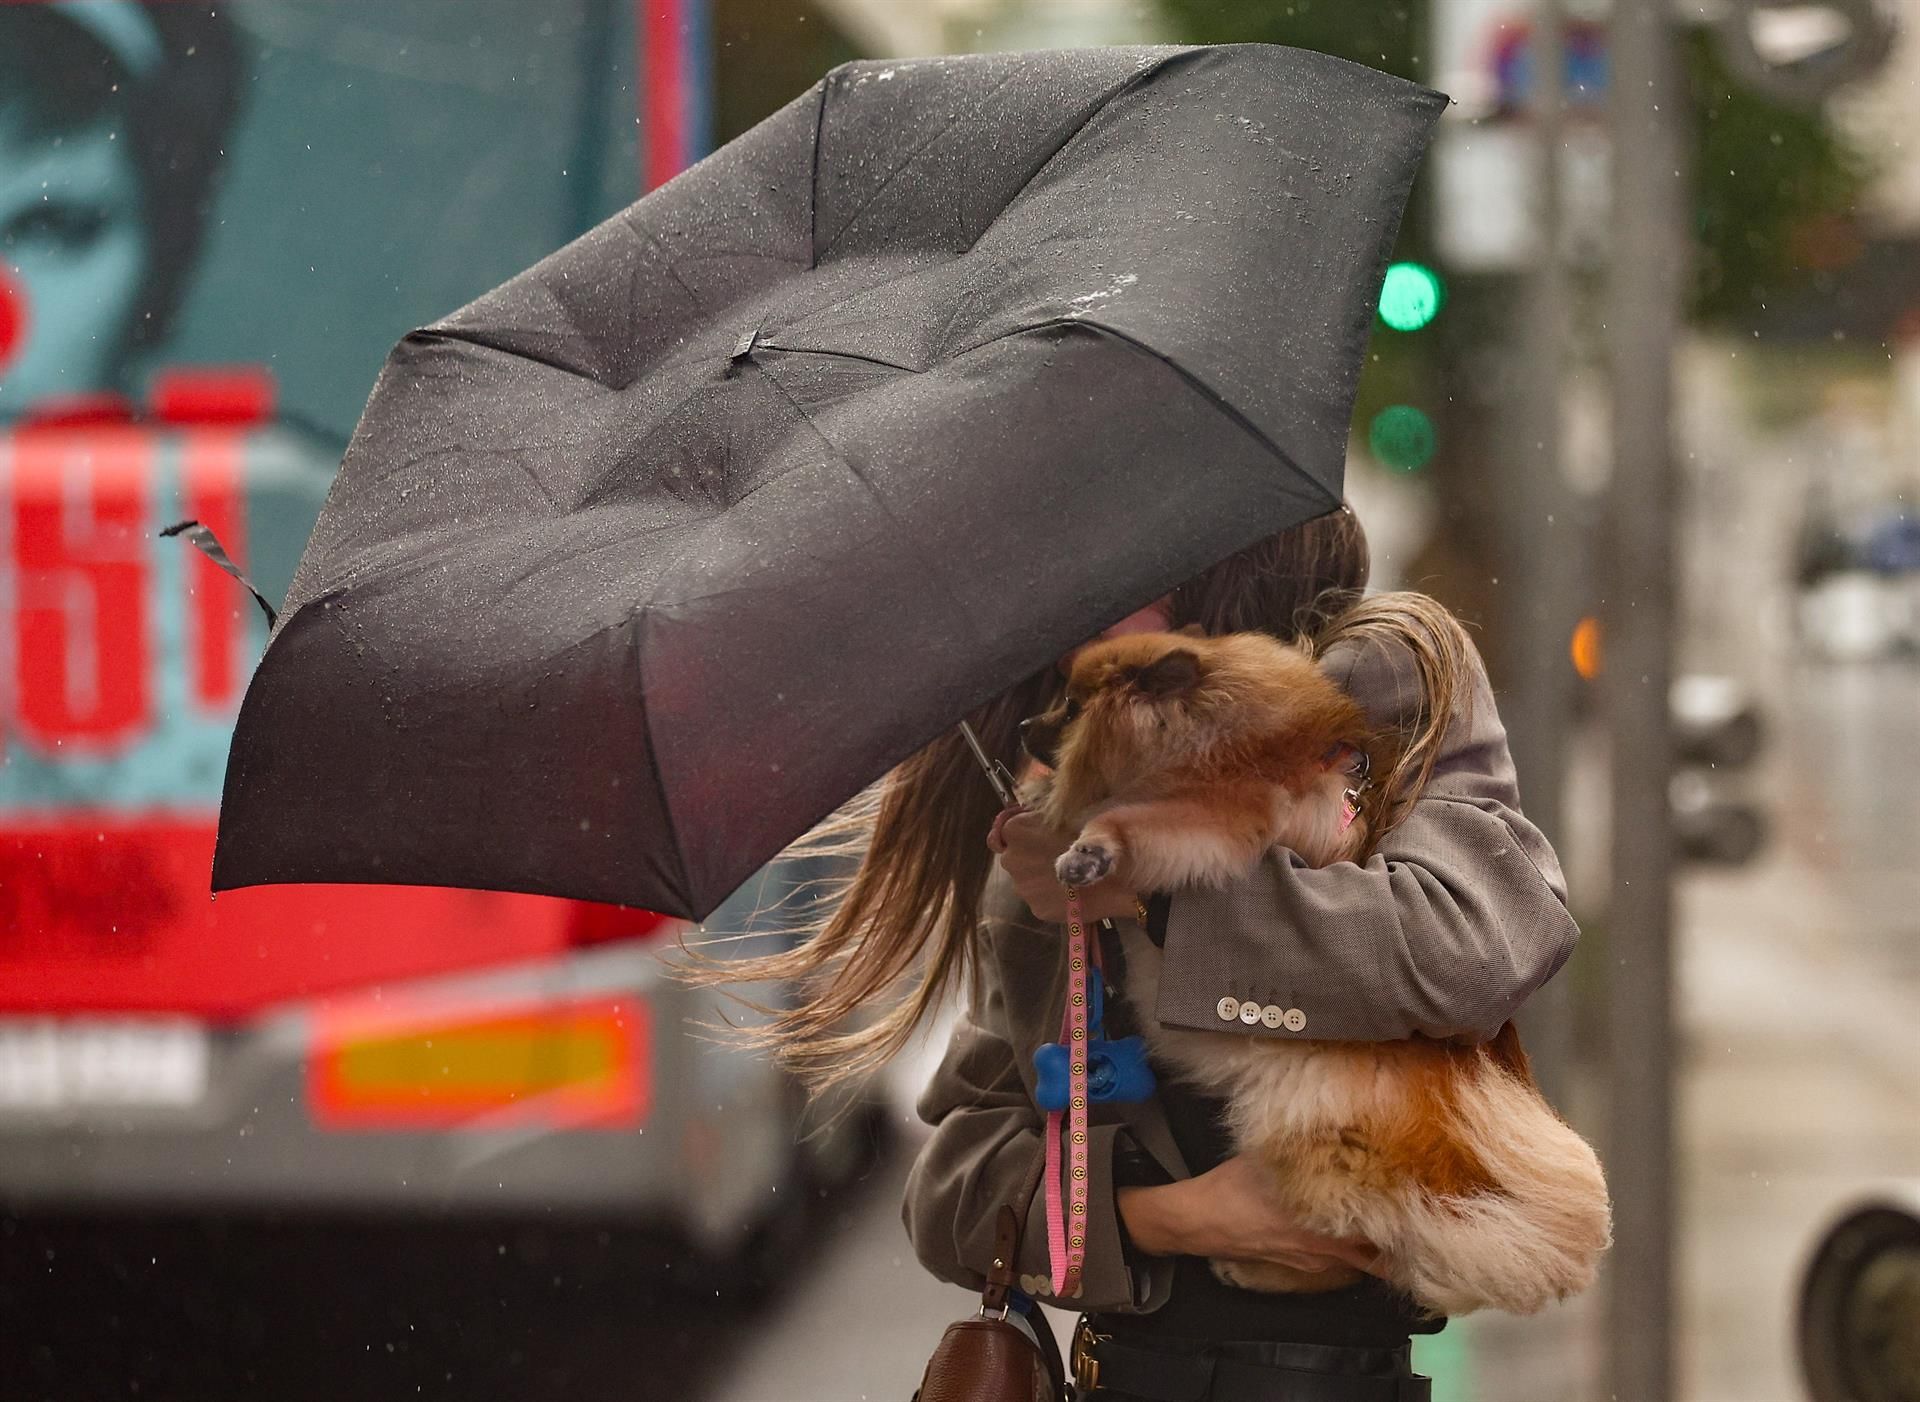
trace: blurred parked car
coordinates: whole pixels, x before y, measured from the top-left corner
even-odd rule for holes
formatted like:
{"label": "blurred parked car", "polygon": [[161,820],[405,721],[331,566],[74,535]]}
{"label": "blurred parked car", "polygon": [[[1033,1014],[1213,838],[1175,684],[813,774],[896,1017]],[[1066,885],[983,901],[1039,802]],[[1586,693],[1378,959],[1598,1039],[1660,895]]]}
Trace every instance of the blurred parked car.
{"label": "blurred parked car", "polygon": [[1882,1185],[1847,1204],[1817,1242],[1802,1278],[1798,1314],[1798,1351],[1811,1402],[1854,1402],[1857,1398],[1901,1402],[1920,1397],[1920,1182],[1902,1181]]}
{"label": "blurred parked car", "polygon": [[1797,629],[1804,648],[1815,657],[1836,661],[1865,661],[1904,652],[1920,654],[1920,517],[1906,501],[1897,499],[1844,517],[1819,501],[1809,503],[1796,543]]}

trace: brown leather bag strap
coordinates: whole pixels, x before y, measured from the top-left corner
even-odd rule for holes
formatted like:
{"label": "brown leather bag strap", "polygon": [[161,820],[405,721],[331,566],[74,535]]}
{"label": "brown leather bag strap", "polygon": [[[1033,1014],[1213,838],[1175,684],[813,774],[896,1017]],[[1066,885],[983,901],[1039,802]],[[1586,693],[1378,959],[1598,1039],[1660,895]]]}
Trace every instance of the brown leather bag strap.
{"label": "brown leather bag strap", "polygon": [[982,1312],[997,1313],[1007,1309],[1009,1293],[1015,1281],[1020,1229],[1018,1220],[1011,1206],[1003,1204],[997,1209],[994,1251],[982,1297]]}
{"label": "brown leather bag strap", "polygon": [[1017,1279],[1017,1264],[1025,1216],[1038,1189],[1045,1162],[1044,1121],[1041,1130],[1043,1139],[1013,1201],[1002,1205],[996,1211],[994,1250],[982,1296],[982,1312],[1003,1313],[1008,1306],[1008,1296]]}

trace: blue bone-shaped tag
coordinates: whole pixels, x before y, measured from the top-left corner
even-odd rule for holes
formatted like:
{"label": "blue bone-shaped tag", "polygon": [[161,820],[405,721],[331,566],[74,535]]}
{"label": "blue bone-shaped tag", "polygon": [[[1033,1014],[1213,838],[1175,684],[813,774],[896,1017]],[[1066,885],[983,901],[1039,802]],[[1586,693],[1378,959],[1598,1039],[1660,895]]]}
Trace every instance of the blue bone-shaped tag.
{"label": "blue bone-shaped tag", "polygon": [[[1104,1006],[1101,985],[1097,979],[1089,982],[1088,1094],[1090,1103],[1140,1103],[1152,1096],[1157,1084],[1147,1059],[1143,1037],[1137,1035],[1109,1041],[1098,1037],[1103,1022]],[[1044,1112],[1063,1112],[1070,1107],[1070,1049],[1059,1042],[1042,1045],[1033,1053],[1037,1076],[1036,1101]]]}

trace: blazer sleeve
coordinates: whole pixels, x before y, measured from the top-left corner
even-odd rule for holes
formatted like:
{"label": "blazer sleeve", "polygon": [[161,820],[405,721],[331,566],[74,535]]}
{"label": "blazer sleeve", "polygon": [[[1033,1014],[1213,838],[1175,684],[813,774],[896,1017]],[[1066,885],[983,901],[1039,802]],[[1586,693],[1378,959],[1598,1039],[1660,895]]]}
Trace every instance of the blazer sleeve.
{"label": "blazer sleeve", "polygon": [[[1271,852],[1250,876],[1225,888],[1181,890],[1168,901],[1158,1018],[1162,1025],[1260,1036],[1379,1041],[1410,1036],[1489,1040],[1529,996],[1565,963],[1577,938],[1559,863],[1543,835],[1521,813],[1512,760],[1487,680],[1476,655],[1466,703],[1451,724],[1428,787],[1409,815],[1366,862],[1311,868],[1289,851]],[[1362,649],[1331,649],[1324,662],[1378,725],[1393,727],[1419,705],[1412,660],[1404,651],[1373,642]],[[1248,1001],[1272,1013],[1249,1021],[1235,1014]]]}
{"label": "blazer sleeve", "polygon": [[[1007,1026],[1003,967],[991,957],[985,959],[974,1005],[958,1019],[947,1052],[917,1104],[918,1114],[934,1129],[911,1168],[903,1199],[902,1218],[918,1260],[935,1277],[976,1291],[984,1287],[999,1205],[1015,1200],[1043,1147],[1045,1121],[1033,1098]],[[1115,1158],[1132,1147],[1123,1123],[1090,1123],[1087,1243],[1080,1287],[1070,1299],[1054,1299],[1048,1279],[1045,1192],[1037,1189],[1026,1203],[1017,1268],[1023,1290],[1046,1303],[1078,1310],[1139,1312],[1159,1308],[1171,1290],[1172,1262],[1127,1250],[1115,1200]],[[1057,959],[1059,934],[1051,929],[999,926],[999,938],[1014,938]],[[1042,979],[1051,977],[1050,963],[1032,970]]]}

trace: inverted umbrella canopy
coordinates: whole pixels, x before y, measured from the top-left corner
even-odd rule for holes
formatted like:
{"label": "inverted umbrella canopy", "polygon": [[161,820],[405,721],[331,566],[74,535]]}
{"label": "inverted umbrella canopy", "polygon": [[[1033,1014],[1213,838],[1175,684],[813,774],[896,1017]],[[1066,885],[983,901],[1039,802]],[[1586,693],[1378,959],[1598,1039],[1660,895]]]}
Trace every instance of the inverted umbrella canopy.
{"label": "inverted umbrella canopy", "polygon": [[965,712],[1127,612],[1245,545],[1337,505],[1355,385],[1387,252],[1443,96],[1319,53],[1264,46],[1111,49],[850,64],[699,165],[468,308],[403,340],[383,370],[244,703],[227,770],[214,887],[293,881],[417,882],[568,895],[702,918],[774,852]]}

